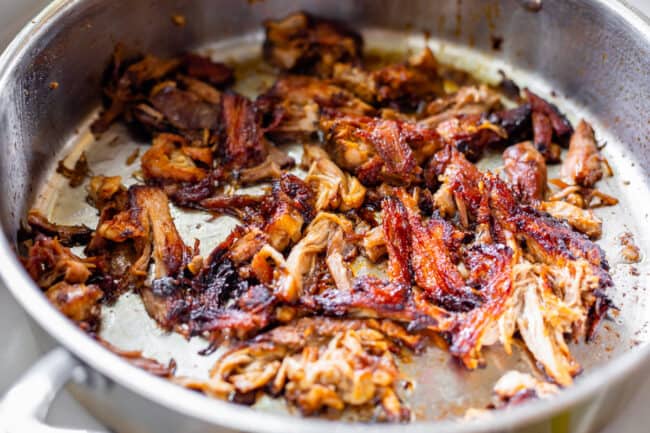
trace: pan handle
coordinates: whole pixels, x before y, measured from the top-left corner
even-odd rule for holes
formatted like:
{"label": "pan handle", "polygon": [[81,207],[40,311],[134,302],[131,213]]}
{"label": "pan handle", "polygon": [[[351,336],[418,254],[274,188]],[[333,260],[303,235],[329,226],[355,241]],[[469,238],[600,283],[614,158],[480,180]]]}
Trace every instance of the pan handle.
{"label": "pan handle", "polygon": [[53,350],[44,356],[35,364],[14,384],[0,401],[0,433],[102,433],[96,431],[51,427],[44,424],[45,417],[54,398],[63,386],[70,381],[83,382],[87,381],[88,371],[77,359],[64,349],[60,347]]}

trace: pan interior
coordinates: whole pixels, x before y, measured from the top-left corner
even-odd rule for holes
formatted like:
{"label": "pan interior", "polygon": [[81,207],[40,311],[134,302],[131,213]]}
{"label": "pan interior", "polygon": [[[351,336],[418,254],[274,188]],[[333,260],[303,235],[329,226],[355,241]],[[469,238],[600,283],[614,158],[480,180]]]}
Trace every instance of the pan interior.
{"label": "pan interior", "polygon": [[[644,252],[640,263],[627,264],[621,254],[621,235],[629,231],[642,252],[646,251],[647,237],[642,236],[650,207],[650,202],[639,198],[650,196],[642,171],[624,145],[608,134],[601,119],[592,118],[586,108],[573,105],[570,99],[552,95],[552,89],[539,77],[525,71],[514,70],[498,60],[472,50],[412,33],[370,29],[363,31],[368,50],[404,54],[421,49],[427,43],[441,61],[466,70],[485,82],[496,83],[500,78],[498,71],[503,70],[520,85],[529,87],[556,103],[574,123],[583,116],[594,125],[600,143],[607,143],[603,151],[614,172],[614,176],[599,182],[599,189],[620,199],[618,206],[597,209],[596,213],[603,221],[603,237],[598,243],[606,251],[615,285],[609,293],[617,308],[602,326],[594,342],[573,344],[572,351],[585,370],[577,383],[601,364],[623,352],[648,341],[647,319],[649,315],[643,278],[650,274],[650,270]],[[468,407],[484,407],[489,403],[493,384],[507,370],[533,371],[534,367],[524,353],[518,349],[509,357],[498,347],[484,349],[487,367],[476,371],[468,371],[460,366],[444,351],[431,346],[423,355],[414,357],[402,367],[408,378],[414,380],[415,387],[404,396],[418,419],[429,420],[462,415]],[[111,176],[120,175],[127,186],[138,181],[139,162],[127,165],[126,161],[135,151],[144,152],[148,144],[134,139],[122,125],[115,125],[96,141],[87,127],[97,113],[92,113],[76,135],[53,161],[47,181],[39,189],[35,205],[55,223],[97,225],[96,210],[85,202],[85,187],[71,188],[54,169],[57,161],[64,158],[70,166],[82,152],[86,153],[92,173]],[[199,337],[188,341],[176,334],[163,332],[147,314],[138,295],[126,294],[113,305],[103,307],[102,337],[119,348],[143,350],[144,354],[166,363],[172,356],[178,365],[177,374],[204,378],[221,350],[207,356],[197,355],[208,343]],[[259,61],[262,33],[253,33],[202,47],[198,51],[236,66],[238,92],[253,98],[272,83],[275,75]],[[237,221],[229,217],[212,218],[204,213],[187,211],[172,207],[172,215],[186,243],[191,244],[194,238],[201,240],[201,252],[205,255],[237,225]],[[500,152],[496,151],[485,156],[479,164],[480,168],[498,170],[501,163]],[[287,411],[285,403],[265,397],[256,404],[262,410]],[[289,145],[287,151],[299,162],[301,152],[300,145]],[[550,166],[549,178],[557,177],[557,166]]]}

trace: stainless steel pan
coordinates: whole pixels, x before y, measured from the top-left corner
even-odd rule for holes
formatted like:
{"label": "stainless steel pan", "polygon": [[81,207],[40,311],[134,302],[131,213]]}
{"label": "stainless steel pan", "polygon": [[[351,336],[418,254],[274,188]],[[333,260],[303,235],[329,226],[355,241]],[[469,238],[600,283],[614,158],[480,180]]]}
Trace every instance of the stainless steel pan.
{"label": "stainless steel pan", "polygon": [[[487,370],[468,372],[451,369],[445,354],[432,349],[410,371],[419,383],[412,401],[424,420],[408,425],[375,425],[371,428],[383,431],[495,432],[508,431],[552,432],[590,432],[600,427],[629,399],[637,379],[649,371],[650,355],[646,322],[650,316],[644,282],[650,270],[644,260],[635,272],[619,258],[618,235],[630,230],[643,251],[647,251],[650,180],[650,158],[645,150],[650,140],[650,24],[620,3],[591,0],[544,0],[538,13],[516,1],[379,1],[269,0],[257,3],[238,0],[168,0],[130,1],[71,0],[54,2],[24,29],[0,59],[0,178],[5,198],[0,204],[0,220],[4,235],[0,241],[0,275],[19,302],[43,330],[43,347],[60,344],[21,379],[0,404],[0,426],[11,432],[59,432],[40,423],[51,399],[64,383],[74,381],[73,394],[102,422],[120,432],[201,432],[233,430],[283,432],[361,431],[370,426],[289,416],[271,402],[252,409],[210,399],[139,371],[96,344],[52,308],[18,263],[12,247],[22,214],[34,204],[44,207],[60,223],[94,217],[75,205],[84,191],[69,191],[51,171],[61,157],[91,146],[91,167],[101,173],[131,175],[123,160],[137,144],[117,127],[96,144],[87,133],[87,125],[99,106],[99,80],[115,43],[163,55],[191,49],[206,50],[217,58],[248,58],[259,50],[261,20],[300,9],[344,20],[363,29],[369,45],[401,49],[416,48],[424,43],[423,30],[431,35],[428,42],[442,59],[475,72],[487,80],[496,80],[500,68],[517,80],[548,96],[554,89],[557,103],[574,119],[582,115],[594,122],[616,175],[602,187],[622,199],[620,206],[599,211],[605,221],[603,245],[613,265],[617,287],[611,294],[621,311],[602,329],[598,342],[574,348],[586,371],[573,386],[551,401],[538,401],[476,421],[436,421],[444,415],[486,401],[495,378],[510,365],[525,368],[522,360],[489,351]],[[194,356],[203,343],[160,334],[147,320],[134,296],[106,309],[103,336],[126,348],[144,348],[147,354],[163,359],[174,356],[183,372],[197,374],[214,360]],[[222,220],[197,233],[210,245],[227,230],[228,221]],[[170,17],[183,13],[187,25],[177,28]],[[125,142],[117,149],[107,145],[116,135]],[[188,233],[194,217],[179,215]],[[501,49],[495,50],[494,39],[503,38]],[[250,91],[253,82],[239,90]]]}

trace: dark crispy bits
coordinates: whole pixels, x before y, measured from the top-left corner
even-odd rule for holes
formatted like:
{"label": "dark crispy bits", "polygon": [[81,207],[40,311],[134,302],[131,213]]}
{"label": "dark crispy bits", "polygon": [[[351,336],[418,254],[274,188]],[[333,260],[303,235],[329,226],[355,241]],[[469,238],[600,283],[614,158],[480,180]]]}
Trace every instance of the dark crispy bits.
{"label": "dark crispy bits", "polygon": [[558,138],[558,139],[563,140],[567,139],[573,131],[571,124],[555,105],[548,102],[528,89],[524,89],[524,92],[533,112],[541,113],[547,117],[550,122],[554,132]]}
{"label": "dark crispy bits", "polygon": [[335,62],[349,62],[356,63],[360,61],[363,42],[361,35],[339,22],[313,16],[303,12],[298,12],[276,21],[268,20],[264,23],[266,32],[266,37],[263,47],[264,58],[270,63],[284,71],[294,72],[311,73],[321,76],[326,76],[330,75]]}
{"label": "dark crispy bits", "polygon": [[231,84],[234,80],[234,74],[231,68],[222,63],[214,62],[209,58],[190,53],[182,56],[182,68],[187,75],[201,81],[206,82],[214,86],[219,87]]}
{"label": "dark crispy bits", "polygon": [[225,93],[222,99],[223,108],[222,119],[224,131],[223,144],[221,151],[226,164],[234,168],[246,168],[261,163],[264,159],[268,152],[259,117],[252,102],[243,96],[232,93]]}
{"label": "dark crispy bits", "polygon": [[410,263],[415,284],[421,288],[426,297],[436,304],[452,311],[465,311],[473,308],[480,304],[481,300],[480,296],[467,286],[454,262],[454,258],[445,241],[453,238],[453,226],[442,219],[434,217],[425,223],[420,216],[417,204],[404,190],[399,190],[398,194],[406,212],[401,218],[407,218],[410,229],[410,234],[406,251],[410,252]]}
{"label": "dark crispy bits", "polygon": [[108,274],[116,281],[118,294],[128,288],[140,289],[147,275],[152,256],[155,264],[155,278],[174,277],[181,271],[190,258],[190,252],[181,239],[171,217],[167,197],[161,189],[153,187],[133,186],[128,190],[128,202],[120,209],[110,208],[99,221],[95,237],[87,249],[88,253],[104,255]]}
{"label": "dark crispy bits", "polygon": [[411,230],[404,205],[400,200],[393,198],[386,198],[382,203],[383,220],[382,225],[389,258],[388,269],[388,275],[391,280],[399,284],[410,285],[412,281],[409,259]]}
{"label": "dark crispy bits", "polygon": [[409,110],[413,110],[423,103],[430,101],[439,95],[443,94],[442,81],[438,71],[438,63],[428,46],[420,53],[410,58],[406,63],[386,66],[372,73],[372,78],[376,83],[376,98],[378,104]]}
{"label": "dark crispy bits", "polygon": [[510,299],[512,291],[512,251],[504,245],[498,244],[490,245],[476,245],[467,252],[466,261],[471,276],[467,284],[481,288],[480,293],[483,301],[480,305],[464,314],[457,315],[452,336],[452,345],[449,352],[461,359],[468,368],[475,368],[484,363],[481,357],[481,348],[489,328],[500,319]]}
{"label": "dark crispy bits", "polygon": [[540,152],[529,142],[523,142],[509,147],[503,152],[504,170],[509,182],[522,201],[530,203],[535,203],[544,199],[547,186],[547,170],[544,158]]}
{"label": "dark crispy bits", "polygon": [[437,126],[436,131],[446,143],[452,144],[470,160],[477,160],[488,146],[508,139],[508,134],[503,128],[480,115],[463,115],[465,116],[455,117],[441,123]]}
{"label": "dark crispy bits", "polygon": [[220,92],[215,88],[230,84],[233,80],[233,71],[224,64],[213,62],[207,58],[192,54],[188,54],[179,58],[163,59],[149,55],[134,61],[125,60],[124,48],[118,44],[115,50],[113,61],[107,71],[104,90],[107,107],[91,127],[92,131],[97,134],[104,132],[112,123],[120,117],[137,128],[150,134],[158,132],[173,132],[181,134],[193,143],[213,144],[215,138],[213,133],[218,127],[220,108]]}
{"label": "dark crispy bits", "polygon": [[149,55],[138,61],[130,62],[125,59],[125,47],[119,44],[115,48],[112,61],[105,74],[104,94],[107,108],[101,113],[99,117],[91,126],[92,133],[98,134],[106,131],[111,124],[120,117],[134,104],[143,99],[147,92],[147,88],[154,82],[163,79],[179,68],[180,63],[179,59],[162,59]]}
{"label": "dark crispy bits", "polygon": [[83,245],[88,243],[92,235],[92,230],[84,225],[61,225],[52,223],[39,211],[35,209],[31,209],[28,214],[27,222],[32,232],[37,233],[41,233],[45,235],[55,237],[60,241],[62,245],[67,246]]}
{"label": "dark crispy bits", "polygon": [[531,139],[531,109],[530,104],[524,104],[511,109],[505,109],[493,112],[487,116],[487,120],[491,123],[500,127],[507,134],[507,138],[504,144],[512,144]]}
{"label": "dark crispy bits", "polygon": [[155,87],[152,92],[149,101],[155,110],[157,110],[172,127],[180,131],[213,130],[217,129],[219,118],[219,106],[207,103],[198,96],[193,93],[179,89],[175,82],[165,82]]}
{"label": "dark crispy bits", "polygon": [[63,160],[59,161],[57,167],[57,172],[69,180],[70,187],[75,188],[81,185],[86,178],[90,172],[88,164],[85,153],[82,152],[72,169],[69,168],[65,165]]}
{"label": "dark crispy bits", "polygon": [[503,181],[492,176],[489,180],[490,200],[490,205],[493,210],[493,214],[499,224],[526,240],[528,250],[542,262],[551,263],[557,262],[562,263],[573,260],[584,259],[596,268],[596,274],[600,276],[602,288],[612,284],[610,275],[605,272],[609,267],[602,249],[596,244],[583,235],[574,231],[569,227],[555,219],[544,215],[527,206],[518,205],[514,196]]}
{"label": "dark crispy bits", "polygon": [[314,139],[318,130],[318,123],[322,109],[335,109],[339,112],[353,114],[370,114],[374,113],[374,108],[361,100],[348,91],[325,80],[319,80],[312,77],[294,75],[279,78],[268,91],[259,97],[255,104],[273,121],[265,129],[267,134],[276,142],[291,142]]}

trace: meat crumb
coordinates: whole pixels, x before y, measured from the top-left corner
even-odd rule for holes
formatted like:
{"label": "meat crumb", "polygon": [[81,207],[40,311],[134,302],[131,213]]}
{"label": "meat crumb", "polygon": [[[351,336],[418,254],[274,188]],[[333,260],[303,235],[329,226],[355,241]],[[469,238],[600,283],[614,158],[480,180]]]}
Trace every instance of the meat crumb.
{"label": "meat crumb", "polygon": [[68,168],[64,163],[64,160],[60,160],[57,167],[56,172],[69,179],[69,183],[70,187],[74,188],[80,186],[83,182],[90,172],[87,161],[85,153],[82,153],[72,169]]}
{"label": "meat crumb", "polygon": [[174,25],[178,27],[184,27],[186,24],[186,18],[184,15],[180,14],[175,14],[171,16],[171,20]]}
{"label": "meat crumb", "polygon": [[641,257],[641,253],[639,247],[635,244],[633,236],[631,232],[624,232],[620,237],[620,242],[622,247],[621,251],[621,255],[627,263],[636,263],[640,262]]}
{"label": "meat crumb", "polygon": [[49,88],[53,90],[57,89],[59,87],[59,83],[57,81],[53,81],[49,83]]}
{"label": "meat crumb", "polygon": [[126,162],[126,164],[129,166],[133,164],[138,158],[139,156],[140,150],[141,149],[137,148],[127,157]]}

